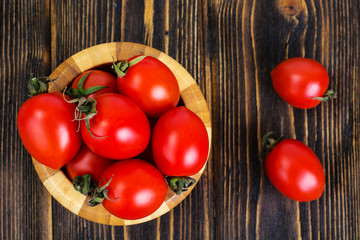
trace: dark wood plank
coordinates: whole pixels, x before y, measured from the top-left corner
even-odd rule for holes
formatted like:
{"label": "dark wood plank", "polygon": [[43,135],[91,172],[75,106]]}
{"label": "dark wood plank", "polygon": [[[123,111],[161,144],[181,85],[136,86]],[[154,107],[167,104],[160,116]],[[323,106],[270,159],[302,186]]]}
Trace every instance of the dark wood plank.
{"label": "dark wood plank", "polygon": [[49,239],[52,235],[51,197],[43,186],[34,169],[30,156],[23,146],[17,132],[16,120],[18,111],[22,103],[28,99],[26,92],[26,84],[31,72],[42,75],[48,75],[50,68],[50,37],[48,33],[50,24],[49,11],[49,1],[2,1],[0,13],[0,81],[1,85],[0,102],[0,123],[1,127],[0,136],[0,153],[1,157],[0,166],[0,210],[1,214],[0,223],[0,239]]}

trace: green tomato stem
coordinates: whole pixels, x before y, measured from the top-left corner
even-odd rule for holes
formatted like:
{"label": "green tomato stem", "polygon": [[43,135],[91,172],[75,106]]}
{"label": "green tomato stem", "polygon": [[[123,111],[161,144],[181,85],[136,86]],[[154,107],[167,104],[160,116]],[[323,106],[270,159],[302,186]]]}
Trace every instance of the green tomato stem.
{"label": "green tomato stem", "polygon": [[119,78],[123,78],[126,74],[128,70],[130,67],[135,65],[144,59],[145,57],[147,57],[142,55],[135,58],[128,62],[129,61],[122,61],[116,64],[113,56],[113,64],[112,68],[114,69],[117,74]]}
{"label": "green tomato stem", "polygon": [[92,180],[92,176],[90,174],[86,174],[82,176],[76,176],[73,180],[73,185],[76,191],[78,191],[84,195],[86,196],[96,188],[96,183]]}
{"label": "green tomato stem", "polygon": [[74,99],[78,99],[82,97],[85,97],[89,95],[99,91],[105,88],[109,88],[106,86],[95,86],[85,89],[84,88],[84,83],[88,76],[88,75],[92,73],[94,71],[90,71],[92,72],[89,72],[80,78],[79,83],[78,81],[77,89],[73,88],[70,88],[66,93],[70,98]]}
{"label": "green tomato stem", "polygon": [[40,94],[49,92],[48,91],[48,81],[41,77],[33,77],[31,76],[29,80],[27,85],[28,91],[28,95],[29,97],[33,97]]}
{"label": "green tomato stem", "polygon": [[324,95],[323,97],[313,97],[313,99],[319,100],[325,102],[326,102],[332,99],[336,98],[336,92],[332,90],[328,90]]}
{"label": "green tomato stem", "polygon": [[105,198],[109,200],[114,201],[118,199],[119,198],[114,199],[110,199],[107,192],[108,192],[107,188],[110,184],[112,180],[113,176],[112,174],[112,176],[108,182],[104,185],[101,187],[96,187],[91,193],[91,198],[88,200],[87,205],[92,207],[95,206],[100,205],[98,204],[102,203]]}
{"label": "green tomato stem", "polygon": [[166,176],[165,178],[168,185],[172,191],[176,193],[176,195],[180,195],[182,192],[187,191],[189,187],[190,187],[196,183],[196,180],[190,177],[172,177]]}
{"label": "green tomato stem", "polygon": [[48,93],[49,86],[49,82],[51,82],[57,86],[60,90],[60,86],[55,82],[56,78],[54,79],[50,79],[49,77],[45,76],[37,77],[33,77],[31,73],[30,78],[27,84],[28,91],[28,95],[29,97],[33,97],[40,94],[47,93]]}

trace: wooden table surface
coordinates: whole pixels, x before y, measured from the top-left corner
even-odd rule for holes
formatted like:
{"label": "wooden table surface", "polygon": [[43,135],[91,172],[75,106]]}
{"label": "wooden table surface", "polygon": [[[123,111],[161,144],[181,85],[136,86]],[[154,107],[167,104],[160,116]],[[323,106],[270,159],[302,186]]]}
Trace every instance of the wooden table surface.
{"label": "wooden table surface", "polygon": [[[360,123],[360,83],[360,49],[360,2],[356,0],[227,0],[176,1],[168,0],[69,1],[51,0],[3,0],[0,4],[0,99],[1,109],[0,212],[0,239],[360,239]],[[98,224],[83,219],[70,212],[51,197],[37,176],[30,157],[22,144],[17,131],[16,122],[17,113],[22,103],[27,99],[25,86],[30,74],[47,75],[72,54],[90,46],[112,41],[124,41],[145,44],[165,52],[184,66],[198,83],[207,101],[212,116],[213,136],[211,153],[207,167],[198,185],[184,201],[170,212],[155,220],[134,226],[116,227]],[[306,203],[298,203],[283,196],[271,185],[264,170],[264,161],[259,158],[261,136],[269,130],[280,130],[280,118],[284,118],[284,136],[301,140],[314,150],[323,165],[326,177],[325,191],[320,199]],[[272,88],[270,72],[282,60],[303,55],[321,62],[330,74],[330,87],[338,92],[337,99],[310,110],[294,109],[279,98]]]}

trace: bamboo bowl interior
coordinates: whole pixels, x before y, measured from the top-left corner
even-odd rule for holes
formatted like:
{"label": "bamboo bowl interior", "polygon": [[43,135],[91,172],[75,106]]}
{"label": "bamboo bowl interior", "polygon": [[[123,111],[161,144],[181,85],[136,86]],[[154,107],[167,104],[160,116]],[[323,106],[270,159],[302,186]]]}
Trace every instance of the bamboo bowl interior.
{"label": "bamboo bowl interior", "polygon": [[[127,59],[136,55],[147,55],[152,56],[160,60],[170,68],[174,74],[179,84],[181,96],[184,105],[200,117],[205,125],[208,133],[209,141],[209,151],[211,144],[211,120],[207,105],[203,95],[200,89],[190,74],[176,61],[164,53],[160,51],[144,45],[124,42],[116,42],[97,45],[81,51],[72,56],[56,68],[50,76],[51,79],[56,79],[56,85],[52,84],[49,89],[50,92],[62,91],[70,82],[83,72],[90,69],[97,68],[105,64],[111,64],[114,56],[115,62]],[[164,202],[157,211],[147,217],[135,220],[126,220],[116,217],[108,212],[101,204],[95,207],[89,207],[86,203],[88,198],[75,190],[71,182],[62,170],[54,170],[38,162],[33,157],[33,164],[41,180],[46,188],[55,199],[66,208],[77,215],[91,221],[103,224],[112,225],[129,225],[136,224],[152,220],[166,213],[177,205],[190,193],[194,186],[184,193],[177,195],[169,189],[166,198]],[[196,174],[192,176],[198,182],[206,165]]]}

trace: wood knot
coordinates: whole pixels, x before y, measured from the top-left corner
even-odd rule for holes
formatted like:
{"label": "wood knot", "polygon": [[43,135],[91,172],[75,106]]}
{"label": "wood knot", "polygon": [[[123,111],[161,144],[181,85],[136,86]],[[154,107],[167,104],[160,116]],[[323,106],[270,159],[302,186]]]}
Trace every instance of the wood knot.
{"label": "wood knot", "polygon": [[286,17],[291,17],[296,16],[301,12],[304,2],[303,4],[303,0],[278,0],[277,2],[277,6],[281,13]]}

